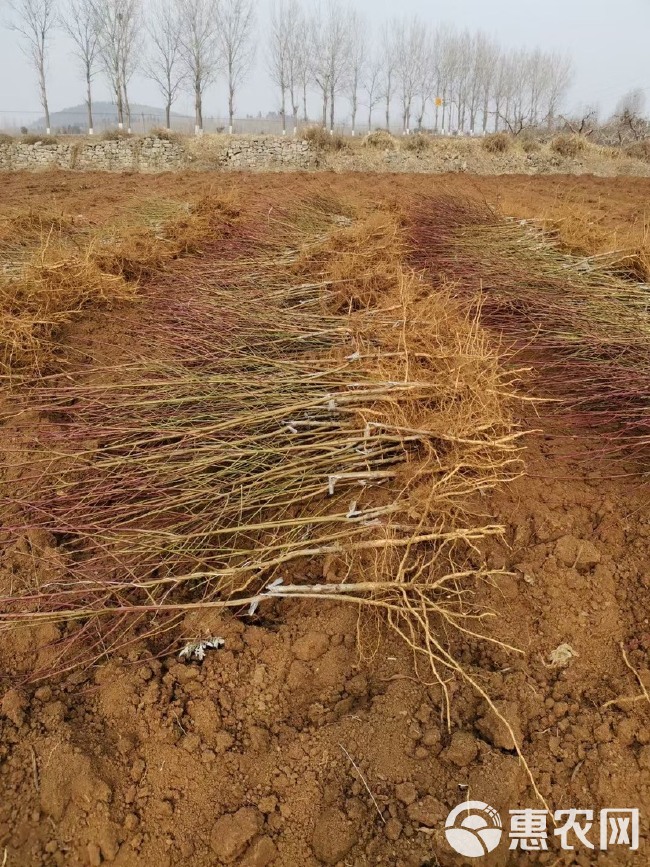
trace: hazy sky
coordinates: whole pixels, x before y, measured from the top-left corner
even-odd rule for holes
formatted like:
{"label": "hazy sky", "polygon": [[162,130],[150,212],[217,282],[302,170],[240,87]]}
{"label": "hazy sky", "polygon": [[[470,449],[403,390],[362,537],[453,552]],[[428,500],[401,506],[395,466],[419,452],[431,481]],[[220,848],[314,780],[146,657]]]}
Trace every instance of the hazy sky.
{"label": "hazy sky", "polygon": [[[452,0],[444,4],[427,0],[356,0],[355,4],[378,29],[381,22],[395,15],[416,14],[429,21],[453,23],[457,26],[481,29],[498,38],[505,47],[521,46],[568,50],[574,58],[576,74],[568,101],[569,109],[588,103],[598,103],[603,114],[611,111],[620,95],[631,88],[642,87],[650,97],[650,0],[525,0]],[[40,113],[35,76],[18,47],[16,34],[3,27],[0,31],[0,110],[4,119],[22,123],[36,119]],[[67,43],[63,34],[57,33],[52,46],[49,74],[50,107],[52,111],[83,102],[83,86],[73,59],[67,52]],[[255,66],[237,99],[237,115],[277,109],[278,99],[264,72],[263,53],[260,48]],[[130,95],[132,102],[160,105],[154,85],[137,75],[131,84]],[[222,82],[213,86],[206,95],[204,115],[224,117],[226,111],[225,89]],[[261,34],[268,16],[269,0],[261,0],[256,5]],[[192,115],[192,99],[184,93],[174,107],[175,111]],[[98,75],[95,87],[95,99],[111,99],[107,87]],[[0,0],[0,20],[6,20],[7,0]],[[338,113],[341,120],[348,112],[342,100]],[[312,114],[317,110],[314,99]]]}

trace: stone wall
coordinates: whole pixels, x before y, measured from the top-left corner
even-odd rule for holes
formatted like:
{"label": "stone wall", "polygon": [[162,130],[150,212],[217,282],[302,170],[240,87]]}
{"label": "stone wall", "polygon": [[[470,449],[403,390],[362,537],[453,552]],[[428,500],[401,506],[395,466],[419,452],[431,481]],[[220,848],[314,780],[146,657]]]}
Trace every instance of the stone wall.
{"label": "stone wall", "polygon": [[177,170],[188,164],[189,157],[185,147],[181,142],[151,136],[140,139],[122,139],[89,141],[85,140],[66,143],[49,144],[44,142],[29,144],[20,141],[0,144],[0,170],[33,170],[53,168],[104,171],[132,171],[153,172]]}
{"label": "stone wall", "polygon": [[314,167],[315,161],[308,141],[267,136],[253,137],[237,137],[211,136],[196,140],[169,140],[155,136],[90,141],[86,139],[62,143],[51,144],[44,142],[29,144],[19,141],[0,144],[0,170],[33,170],[53,168],[95,171],[125,171],[158,172],[179,170],[194,162],[199,167],[226,170],[242,170],[305,169]]}
{"label": "stone wall", "polygon": [[221,153],[215,152],[219,165],[223,168],[234,170],[267,170],[277,168],[306,169],[315,167],[315,159],[308,142],[300,139],[266,136],[257,137],[229,137]]}
{"label": "stone wall", "polygon": [[576,174],[650,176],[650,163],[630,158],[622,151],[589,146],[575,158],[564,157],[555,152],[548,142],[531,153],[514,143],[506,153],[491,154],[483,146],[482,139],[432,139],[424,151],[415,151],[400,139],[394,139],[387,148],[369,147],[358,141],[339,150],[321,151],[312,148],[309,142],[288,136],[228,136],[219,133],[203,136],[166,139],[151,135],[142,138],[100,139],[78,138],[51,144],[14,141],[0,143],[0,170],[39,170],[51,168],[83,170],[150,172],[177,171],[188,167],[205,171],[306,171],[424,173],[464,172],[482,175],[507,174]]}

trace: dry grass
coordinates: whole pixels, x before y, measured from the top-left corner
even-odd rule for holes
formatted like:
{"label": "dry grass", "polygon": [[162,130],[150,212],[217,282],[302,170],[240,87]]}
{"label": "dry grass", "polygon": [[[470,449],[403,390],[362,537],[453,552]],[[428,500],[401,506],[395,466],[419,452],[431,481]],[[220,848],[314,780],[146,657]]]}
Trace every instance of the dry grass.
{"label": "dry grass", "polygon": [[520,144],[523,151],[528,154],[533,153],[538,153],[541,149],[541,143],[537,139],[525,136],[520,139]]}
{"label": "dry grass", "polygon": [[482,140],[482,146],[488,153],[497,154],[502,154],[509,151],[512,143],[511,138],[508,134],[501,132],[485,136]]}
{"label": "dry grass", "polygon": [[70,321],[89,304],[103,305],[131,299],[136,289],[120,277],[104,273],[93,260],[90,249],[83,255],[71,254],[69,248],[60,246],[56,242],[46,241],[38,252],[27,260],[17,276],[0,280],[0,371],[7,372],[39,367],[47,357],[54,337],[60,327]]}
{"label": "dry grass", "polygon": [[624,272],[620,256],[614,264],[604,257],[576,260],[559,251],[534,227],[502,222],[485,206],[443,198],[424,200],[415,210],[412,233],[414,263],[454,279],[460,297],[477,297],[483,321],[499,331],[521,354],[521,358],[534,364],[540,373],[540,389],[543,396],[562,397],[557,409],[572,427],[599,434],[602,452],[645,457],[650,441],[650,331],[647,287],[629,279],[634,273]]}
{"label": "dry grass", "polygon": [[[123,129],[119,129],[109,129],[102,132],[97,138],[102,141],[117,141],[125,139],[130,139],[134,137],[133,133],[130,133]],[[89,140],[95,140],[95,137]]]}
{"label": "dry grass", "polygon": [[147,133],[147,137],[152,137],[167,141],[182,142],[184,138],[182,134],[163,127],[157,127],[152,129]]}
{"label": "dry grass", "polygon": [[396,150],[398,146],[396,138],[391,133],[386,130],[379,129],[368,133],[363,139],[362,142],[365,147],[382,150]]}
{"label": "dry grass", "polygon": [[583,137],[575,135],[559,135],[552,140],[550,146],[552,151],[566,158],[575,158],[582,154],[587,148],[587,142]]}
{"label": "dry grass", "polygon": [[29,134],[21,136],[20,141],[23,144],[31,145],[35,144],[50,145],[55,145],[59,143],[59,139],[54,136],[41,134]]}
{"label": "dry grass", "polygon": [[431,137],[423,133],[416,133],[405,137],[404,137],[401,143],[401,149],[407,152],[421,154],[432,148],[433,142]]}
{"label": "dry grass", "polygon": [[636,222],[641,225],[627,226],[623,223],[613,229],[606,213],[598,212],[582,203],[558,200],[553,205],[542,210],[537,220],[551,238],[563,249],[576,256],[583,256],[593,260],[596,265],[618,275],[646,282],[650,279],[650,226],[648,215],[638,212]]}
{"label": "dry grass", "polygon": [[195,252],[208,236],[217,237],[219,229],[236,218],[238,211],[232,198],[206,195],[193,204],[155,199],[103,226],[95,227],[83,218],[56,212],[11,210],[0,218],[0,248],[5,260],[4,272],[0,276],[0,372],[7,374],[42,367],[51,351],[58,329],[92,304],[103,306],[131,299],[135,296],[138,280],[164,267],[166,263],[186,253]]}
{"label": "dry grass", "polygon": [[241,607],[292,594],[338,598],[383,614],[429,667],[429,675],[446,689],[444,672],[460,670],[441,640],[446,629],[471,630],[482,615],[471,604],[471,584],[484,573],[474,565],[478,542],[501,528],[475,522],[465,511],[473,496],[515,476],[519,468],[517,434],[511,418],[513,375],[505,372],[487,336],[443,288],[437,293],[403,262],[405,246],[401,215],[390,208],[374,212],[324,200],[277,213],[264,230],[253,226],[241,233],[229,259],[190,264],[161,287],[135,338],[139,351],[153,358],[74,379],[44,381],[32,395],[33,403],[56,421],[43,430],[43,445],[62,459],[31,462],[26,492],[10,500],[27,515],[27,525],[65,538],[66,572],[48,586],[29,586],[0,605],[5,623],[50,619],[85,619],[84,636],[98,626],[106,648],[128,640],[123,629],[153,622],[163,632],[189,610],[223,606]]}
{"label": "dry grass", "polygon": [[650,139],[645,139],[627,146],[625,149],[625,153],[627,156],[647,162],[650,162]]}
{"label": "dry grass", "polygon": [[311,126],[304,130],[301,136],[304,140],[308,141],[314,150],[325,151],[339,151],[347,149],[350,146],[348,138],[336,132],[332,133],[320,126]]}

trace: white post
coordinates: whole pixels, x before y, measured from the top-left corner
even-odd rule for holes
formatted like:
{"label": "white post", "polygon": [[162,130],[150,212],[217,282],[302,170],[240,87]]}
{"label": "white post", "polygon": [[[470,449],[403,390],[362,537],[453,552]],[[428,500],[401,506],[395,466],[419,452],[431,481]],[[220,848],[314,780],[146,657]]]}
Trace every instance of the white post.
{"label": "white post", "polygon": [[92,127],[90,127],[88,131],[88,135],[92,136],[94,133],[94,131]]}

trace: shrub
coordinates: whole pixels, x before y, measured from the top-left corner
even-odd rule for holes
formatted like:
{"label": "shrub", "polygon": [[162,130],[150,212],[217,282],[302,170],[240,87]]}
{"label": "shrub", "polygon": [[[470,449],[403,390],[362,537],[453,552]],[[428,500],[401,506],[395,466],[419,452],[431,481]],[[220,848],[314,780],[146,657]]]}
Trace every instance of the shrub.
{"label": "shrub", "polygon": [[3,132],[0,132],[0,144],[9,144],[13,142],[14,141],[13,136]]}
{"label": "shrub", "polygon": [[538,152],[541,148],[541,143],[536,139],[527,137],[522,139],[521,140],[521,145],[524,152],[528,154]]}
{"label": "shrub", "polygon": [[154,138],[162,140],[173,141],[177,141],[180,139],[180,135],[169,129],[161,127],[155,128],[149,131],[148,136]]}
{"label": "shrub", "polygon": [[575,158],[586,149],[586,142],[584,138],[576,135],[558,135],[551,143],[551,149],[558,154],[565,157]]}
{"label": "shrub", "polygon": [[392,134],[386,130],[382,129],[378,129],[367,134],[363,141],[364,146],[367,147],[384,150],[389,149],[394,150],[397,146],[396,140]]}
{"label": "shrub", "polygon": [[645,140],[638,141],[630,145],[625,148],[625,154],[630,157],[645,161],[650,162],[650,139],[643,139]]}
{"label": "shrub", "polygon": [[417,133],[406,137],[405,137],[402,144],[402,149],[414,153],[420,154],[427,150],[431,146],[431,141],[430,137],[422,133]]}
{"label": "shrub", "polygon": [[25,144],[31,145],[39,143],[45,145],[54,145],[58,144],[58,139],[53,136],[33,134],[22,135],[21,142]]}
{"label": "shrub", "polygon": [[507,133],[503,132],[491,134],[483,138],[482,145],[485,150],[492,154],[502,154],[510,150],[511,144],[511,138]]}
{"label": "shrub", "polygon": [[508,133],[504,131],[494,133],[485,135],[482,140],[483,147],[490,153],[504,153],[510,150],[513,143],[513,137]]}
{"label": "shrub", "polygon": [[125,139],[132,137],[132,133],[129,133],[124,130],[116,129],[110,129],[104,131],[98,139],[106,141],[111,141]]}
{"label": "shrub", "polygon": [[339,151],[347,148],[348,144],[344,136],[338,133],[331,133],[319,126],[313,126],[308,128],[302,133],[302,137],[310,143],[314,149],[325,151]]}

